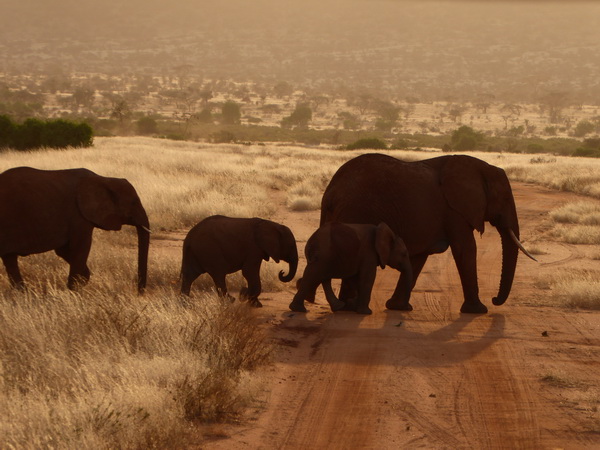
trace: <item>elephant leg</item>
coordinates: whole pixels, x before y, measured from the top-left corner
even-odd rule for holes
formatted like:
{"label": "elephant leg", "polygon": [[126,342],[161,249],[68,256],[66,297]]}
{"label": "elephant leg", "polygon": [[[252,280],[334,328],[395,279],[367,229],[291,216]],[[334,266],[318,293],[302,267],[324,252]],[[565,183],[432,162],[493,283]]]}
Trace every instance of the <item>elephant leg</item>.
{"label": "elephant leg", "polygon": [[373,270],[364,270],[360,273],[358,281],[359,288],[358,289],[358,297],[356,303],[356,312],[360,314],[372,314],[372,311],[369,307],[370,299],[373,286],[375,281],[376,275],[376,268],[373,268]]}
{"label": "elephant leg", "polygon": [[191,287],[192,283],[204,272],[197,271],[188,267],[182,268],[181,279],[182,277],[181,284],[181,288],[180,292],[186,296],[190,296]]}
{"label": "elephant leg", "polygon": [[339,296],[340,300],[346,303],[353,302],[356,298],[358,294],[357,281],[355,277],[342,278]]}
{"label": "elephant leg", "polygon": [[256,307],[263,307],[262,303],[257,299],[262,291],[262,288],[260,276],[260,263],[256,264],[247,264],[242,270],[242,276],[246,279],[248,286],[246,294],[251,306]]}
{"label": "elephant leg", "polygon": [[[402,292],[404,291],[403,286],[405,274],[402,273],[392,296],[386,303],[386,308],[393,310],[412,311],[413,309],[409,302],[410,298],[403,298]],[[416,281],[428,258],[429,254],[421,254],[410,257],[412,269],[413,278],[412,283],[412,289],[416,285]]]}
{"label": "elephant leg", "polygon": [[2,256],[3,263],[4,263],[11,286],[18,289],[23,290],[25,286],[18,265],[18,256],[15,254],[11,254]]}
{"label": "elephant leg", "polygon": [[215,284],[217,293],[220,297],[226,298],[233,302],[234,298],[228,294],[226,283],[226,273],[209,273],[209,274],[213,280]]}
{"label": "elephant leg", "polygon": [[331,285],[331,279],[327,279],[322,282],[323,289],[327,300],[330,306],[331,310],[335,312],[336,311],[341,310],[347,305],[336,297]]}
{"label": "elephant leg", "polygon": [[292,301],[289,306],[290,310],[297,312],[307,312],[303,302],[306,300],[314,304],[315,293],[322,281],[319,268],[314,265],[310,264],[306,266],[306,267],[302,276],[297,283],[297,292],[294,296]]}
{"label": "elephant leg", "polygon": [[480,314],[487,313],[487,307],[479,300],[479,292],[477,276],[477,263],[476,261],[477,251],[475,239],[470,229],[459,239],[451,240],[451,249],[460,277],[464,295],[464,302],[461,308],[461,312],[466,313]]}
{"label": "elephant leg", "polygon": [[90,231],[89,235],[80,236],[75,240],[67,244],[68,252],[62,253],[62,249],[56,253],[69,263],[70,268],[67,285],[69,289],[73,290],[78,286],[85,285],[89,281],[91,273],[87,265],[87,261],[91,247],[92,239],[92,234]]}

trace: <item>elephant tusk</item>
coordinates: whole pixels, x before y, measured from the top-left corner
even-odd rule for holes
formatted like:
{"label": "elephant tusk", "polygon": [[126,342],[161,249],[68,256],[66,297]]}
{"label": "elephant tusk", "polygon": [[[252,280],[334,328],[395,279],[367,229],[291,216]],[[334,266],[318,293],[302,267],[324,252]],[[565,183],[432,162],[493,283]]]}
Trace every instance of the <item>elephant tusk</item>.
{"label": "elephant tusk", "polygon": [[147,232],[151,234],[153,232],[150,229],[144,226],[141,226],[142,229]]}
{"label": "elephant tusk", "polygon": [[511,229],[509,229],[509,233],[511,238],[514,242],[524,254],[533,260],[537,262],[539,261],[527,251]]}

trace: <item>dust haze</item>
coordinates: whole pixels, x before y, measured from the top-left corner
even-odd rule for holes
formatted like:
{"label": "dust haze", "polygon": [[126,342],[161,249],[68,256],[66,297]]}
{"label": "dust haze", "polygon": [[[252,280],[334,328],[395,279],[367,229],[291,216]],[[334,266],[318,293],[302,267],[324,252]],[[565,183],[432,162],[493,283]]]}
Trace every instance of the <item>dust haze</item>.
{"label": "dust haze", "polygon": [[567,91],[580,102],[595,104],[600,96],[600,7],[595,2],[433,1],[271,1],[186,1],[136,0],[99,2],[67,0],[49,2],[5,0],[0,21],[0,72],[4,74],[61,74],[80,73],[127,74],[157,76],[175,73],[182,66],[199,78],[262,82],[284,81],[312,87],[369,89],[383,95],[401,98],[412,95],[423,101],[451,99],[470,100],[484,92],[504,101],[528,102],[545,89]]}

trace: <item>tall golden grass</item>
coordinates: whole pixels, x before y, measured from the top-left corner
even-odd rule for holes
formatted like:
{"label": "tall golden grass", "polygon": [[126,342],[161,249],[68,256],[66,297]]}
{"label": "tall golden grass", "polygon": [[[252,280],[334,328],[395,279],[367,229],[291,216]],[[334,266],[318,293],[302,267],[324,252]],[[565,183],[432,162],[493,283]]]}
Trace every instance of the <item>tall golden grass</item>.
{"label": "tall golden grass", "polygon": [[[224,302],[209,292],[213,284],[206,276],[196,281],[193,299],[185,307],[178,294],[181,247],[159,245],[161,230],[178,230],[181,234],[206,216],[216,214],[273,218],[280,201],[295,210],[318,210],[323,188],[340,165],[360,152],[269,146],[208,145],[141,138],[97,138],[94,148],[63,151],[5,152],[0,160],[0,170],[22,165],[48,169],[85,167],[102,175],[126,178],[135,186],[147,211],[155,233],[151,242],[148,293],[140,298],[135,293],[136,236],[133,229],[116,233],[96,231],[89,262],[92,273],[90,284],[74,293],[65,288],[67,265],[52,253],[21,258],[22,271],[30,289],[25,293],[11,290],[5,275],[0,280],[0,448],[121,448],[184,447],[200,442],[193,422],[223,420],[236,415],[253,397],[261,378],[254,371],[268,362],[273,348],[265,331],[257,322],[254,311],[244,304]],[[580,175],[572,167],[583,163],[560,158],[542,165],[523,155],[475,154],[482,159],[506,168],[511,178],[548,184],[551,172],[564,179]],[[278,290],[277,266],[268,263],[263,272],[263,291]],[[428,153],[391,152],[395,156],[411,160],[436,156]],[[244,280],[238,274],[228,279],[233,291],[240,288]],[[553,186],[574,186],[583,181],[569,183],[555,180]]]}

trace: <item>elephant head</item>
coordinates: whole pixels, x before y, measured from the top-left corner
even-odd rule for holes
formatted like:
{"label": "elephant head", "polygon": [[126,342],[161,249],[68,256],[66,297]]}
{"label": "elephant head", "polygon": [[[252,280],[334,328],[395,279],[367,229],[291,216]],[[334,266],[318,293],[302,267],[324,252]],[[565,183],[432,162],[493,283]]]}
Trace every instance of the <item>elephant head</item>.
{"label": "elephant head", "polygon": [[255,236],[257,244],[264,253],[263,259],[266,261],[271,258],[278,263],[281,259],[289,264],[289,270],[287,276],[281,270],[278,276],[280,281],[284,282],[288,282],[292,280],[296,274],[298,263],[298,254],[295,237],[289,228],[283,225],[265,220],[261,220],[255,230]]}
{"label": "elephant head", "polygon": [[150,228],[147,215],[133,186],[126,179],[111,178],[96,176],[91,176],[80,179],[77,191],[77,205],[83,217],[95,227],[105,230],[120,230],[123,225],[131,225],[136,227],[138,238],[138,291],[142,293],[146,286]]}
{"label": "elephant head", "polygon": [[494,305],[501,305],[506,301],[511,289],[516,267],[519,248],[529,257],[535,260],[523,247],[519,240],[519,226],[515,204],[510,183],[503,169],[488,164],[478,159],[466,156],[455,156],[450,158],[441,171],[440,175],[442,192],[451,209],[459,213],[471,226],[482,234],[484,230],[484,221],[488,222],[497,229],[501,237],[503,257],[500,285],[498,294],[493,300]]}

